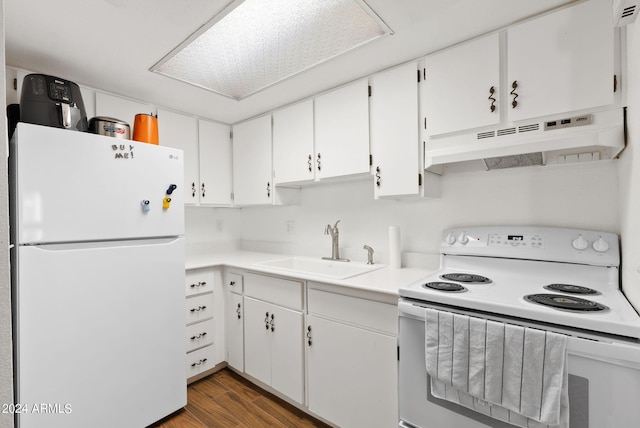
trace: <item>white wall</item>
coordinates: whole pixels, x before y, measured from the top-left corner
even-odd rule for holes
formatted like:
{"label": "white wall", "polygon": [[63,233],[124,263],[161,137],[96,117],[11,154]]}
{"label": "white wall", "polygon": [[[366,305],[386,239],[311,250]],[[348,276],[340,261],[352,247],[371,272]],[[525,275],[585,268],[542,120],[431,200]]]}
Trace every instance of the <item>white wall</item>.
{"label": "white wall", "polygon": [[234,250],[238,248],[242,229],[241,220],[238,209],[197,207],[185,207],[185,226],[186,248],[187,257],[204,253]]}
{"label": "white wall", "polygon": [[640,243],[638,239],[640,235],[640,168],[637,167],[640,163],[640,26],[638,22],[627,26],[628,81],[627,92],[628,99],[627,118],[627,146],[620,159],[620,214],[622,249],[622,283],[624,292],[636,308],[640,310]]}
{"label": "white wall", "polygon": [[[0,176],[4,177],[0,181],[0,403],[13,403],[12,374],[11,310],[10,274],[9,253],[9,228],[8,207],[7,168],[7,158],[8,154],[7,139],[6,117],[3,113],[0,118],[0,135],[5,137],[0,139]],[[4,1],[0,0],[0,63],[4,64],[5,60],[4,11]],[[7,428],[13,427],[13,414],[0,412],[0,427]],[[4,85],[0,85],[0,100],[5,99],[5,90]],[[5,81],[5,70],[3,66],[0,70],[0,82]]]}
{"label": "white wall", "polygon": [[[617,161],[602,161],[590,163],[555,166],[516,168],[498,171],[448,174],[442,177],[442,195],[441,199],[413,201],[374,200],[372,180],[343,183],[331,183],[303,189],[301,204],[297,206],[244,208],[240,210],[242,221],[241,237],[244,249],[326,256],[331,255],[331,239],[323,234],[326,224],[339,220],[341,255],[355,260],[366,261],[366,252],[361,248],[366,243],[376,250],[376,262],[388,263],[387,226],[396,225],[401,226],[405,265],[429,267],[437,258],[442,230],[450,226],[479,225],[538,225],[585,228],[619,233],[617,180]],[[287,231],[287,224],[293,222],[293,233]]]}

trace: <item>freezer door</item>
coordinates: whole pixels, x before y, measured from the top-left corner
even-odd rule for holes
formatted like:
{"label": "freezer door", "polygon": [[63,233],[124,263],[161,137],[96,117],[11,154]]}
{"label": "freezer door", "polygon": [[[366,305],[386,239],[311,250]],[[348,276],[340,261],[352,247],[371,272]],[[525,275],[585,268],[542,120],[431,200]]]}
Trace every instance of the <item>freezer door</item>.
{"label": "freezer door", "polygon": [[49,243],[123,239],[182,235],[184,231],[183,184],[182,150],[121,139],[30,124],[19,123],[11,147],[13,219],[16,229],[13,243]]}
{"label": "freezer door", "polygon": [[184,291],[184,238],[116,242],[100,247],[87,244],[31,246],[17,248],[14,293],[16,402],[29,407],[18,415],[19,428],[83,428],[144,427],[184,406],[186,402]]}

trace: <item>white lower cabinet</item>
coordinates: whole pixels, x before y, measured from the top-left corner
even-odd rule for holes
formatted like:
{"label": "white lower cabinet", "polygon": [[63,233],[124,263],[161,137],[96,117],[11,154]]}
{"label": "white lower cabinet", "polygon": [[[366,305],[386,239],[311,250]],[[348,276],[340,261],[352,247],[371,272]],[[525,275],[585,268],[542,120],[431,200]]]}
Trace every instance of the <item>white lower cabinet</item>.
{"label": "white lower cabinet", "polygon": [[185,320],[186,324],[185,338],[186,342],[185,348],[187,355],[186,377],[189,383],[203,376],[218,363],[221,362],[216,347],[216,319],[214,315],[215,311],[214,270],[208,269],[197,269],[195,270],[186,270],[186,282]]}
{"label": "white lower cabinet", "polygon": [[308,407],[311,412],[340,427],[359,428],[386,428],[398,425],[397,397],[397,309],[395,305],[322,291],[310,289],[308,296],[308,315],[305,341],[307,348],[307,371]]}
{"label": "white lower cabinet", "polygon": [[243,290],[243,278],[241,274],[237,273],[227,273],[225,280],[226,314],[226,334],[227,362],[229,366],[241,372],[244,372],[244,309],[242,292]]}
{"label": "white lower cabinet", "polygon": [[302,302],[302,282],[246,273],[244,279],[245,294],[244,299],[244,368],[246,374],[273,388],[297,403],[304,404],[303,323]]}
{"label": "white lower cabinet", "polygon": [[304,403],[303,374],[303,353],[302,340],[303,318],[302,313],[254,299],[245,296],[245,373],[261,381],[299,403]]}
{"label": "white lower cabinet", "polygon": [[311,414],[338,427],[351,428],[386,428],[398,425],[397,336],[397,306],[395,297],[361,290],[350,290],[344,287],[259,274],[244,271],[236,273],[227,272],[225,279],[226,305],[227,362],[232,367],[263,387],[272,390]]}

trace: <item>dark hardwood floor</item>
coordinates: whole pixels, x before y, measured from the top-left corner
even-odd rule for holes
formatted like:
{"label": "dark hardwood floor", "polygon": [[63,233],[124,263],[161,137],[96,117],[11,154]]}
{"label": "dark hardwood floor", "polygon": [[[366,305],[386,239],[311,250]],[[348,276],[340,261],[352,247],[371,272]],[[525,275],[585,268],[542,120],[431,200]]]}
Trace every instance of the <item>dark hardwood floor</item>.
{"label": "dark hardwood floor", "polygon": [[313,418],[282,400],[252,384],[229,369],[224,369],[205,378],[191,384],[188,388],[188,403],[186,407],[154,425],[153,428],[193,428],[232,427],[252,428],[269,427],[286,427],[291,428],[314,427],[329,428],[329,426]]}

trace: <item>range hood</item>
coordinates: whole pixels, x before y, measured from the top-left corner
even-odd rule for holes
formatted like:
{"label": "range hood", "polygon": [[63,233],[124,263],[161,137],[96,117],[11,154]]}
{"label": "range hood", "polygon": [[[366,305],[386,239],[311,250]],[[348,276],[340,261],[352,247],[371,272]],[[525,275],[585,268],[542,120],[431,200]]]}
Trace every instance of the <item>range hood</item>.
{"label": "range hood", "polygon": [[560,116],[543,120],[515,125],[449,136],[435,137],[428,140],[425,146],[425,169],[437,173],[444,173],[445,167],[452,171],[459,170],[500,169],[520,166],[543,165],[582,162],[615,158],[625,147],[624,112],[622,108],[579,115]]}
{"label": "range hood", "polygon": [[614,24],[619,27],[629,24],[635,21],[636,18],[640,9],[638,0],[614,0],[613,6],[614,8]]}

